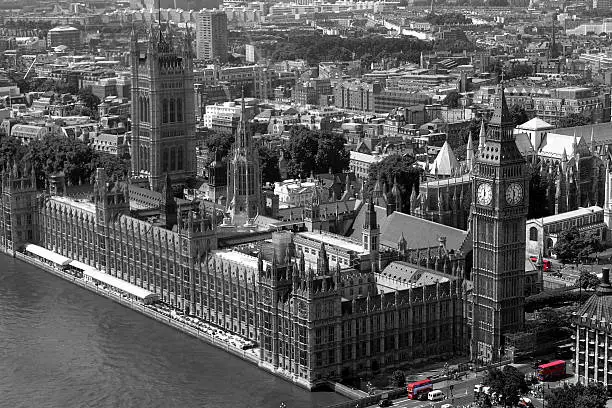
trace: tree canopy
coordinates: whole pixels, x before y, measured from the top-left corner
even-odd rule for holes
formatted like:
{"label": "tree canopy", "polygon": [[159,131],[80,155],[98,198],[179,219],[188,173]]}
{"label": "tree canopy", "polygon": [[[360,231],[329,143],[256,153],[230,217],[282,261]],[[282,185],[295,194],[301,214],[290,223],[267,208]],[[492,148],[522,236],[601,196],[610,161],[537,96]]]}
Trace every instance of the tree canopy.
{"label": "tree canopy", "polygon": [[513,123],[515,127],[524,123],[528,121],[530,119],[529,118],[523,105],[513,104],[510,109],[510,114],[512,118]]}
{"label": "tree canopy", "polygon": [[596,289],[599,285],[600,281],[598,277],[593,273],[585,269],[582,269],[577,283],[578,286],[585,290],[590,289]]}
{"label": "tree canopy", "polygon": [[305,177],[311,173],[324,173],[330,170],[334,173],[342,172],[348,168],[350,157],[349,153],[345,147],[346,141],[342,135],[319,131],[313,131],[303,127],[295,127],[291,129],[289,141],[287,145],[288,161],[288,172],[291,177]]}
{"label": "tree canopy", "polygon": [[516,406],[519,401],[519,396],[528,391],[528,387],[525,381],[525,377],[518,369],[513,366],[506,366],[501,370],[494,368],[489,370],[486,375],[483,381],[484,384],[490,386],[493,391],[504,397],[504,406]]}
{"label": "tree canopy", "polygon": [[402,61],[418,62],[421,51],[428,51],[431,47],[430,43],[411,37],[389,38],[382,35],[374,34],[354,37],[327,36],[317,33],[299,34],[295,33],[273,42],[267,41],[260,45],[273,60],[279,61],[283,60],[306,59],[310,65],[323,61],[336,61],[362,59],[362,66],[367,66],[370,62],[385,59],[395,59]]}
{"label": "tree canopy", "polygon": [[446,96],[442,101],[442,105],[446,105],[450,108],[457,108],[459,105],[459,101],[461,97],[461,95],[456,91],[451,91],[450,93],[446,95]]}
{"label": "tree canopy", "polygon": [[559,119],[558,123],[558,127],[561,128],[573,127],[587,125],[591,123],[591,118],[583,114],[576,113],[572,113],[568,115]]}
{"label": "tree canopy", "polygon": [[109,177],[121,177],[127,174],[130,168],[130,160],[129,155],[118,157],[95,151],[90,145],[79,140],[56,135],[50,135],[42,139],[33,141],[27,145],[21,145],[14,138],[6,137],[0,139],[0,159],[2,163],[20,162],[27,161],[33,166],[36,173],[38,186],[42,188],[48,176],[58,172],[63,172],[68,183],[73,185],[90,182],[96,167],[104,167]]}
{"label": "tree canopy", "polygon": [[281,180],[280,172],[278,167],[279,153],[271,149],[266,146],[260,146],[259,151],[261,178],[263,183],[269,182],[273,183]]}
{"label": "tree canopy", "polygon": [[562,387],[555,388],[550,390],[550,394],[547,398],[547,406],[558,408],[603,408],[606,406],[607,396],[606,388],[601,384],[590,384],[587,386],[579,383],[577,384],[566,384]]}
{"label": "tree canopy", "polygon": [[388,192],[390,192],[394,182],[397,181],[402,201],[400,212],[410,212],[410,197],[413,190],[418,193],[421,170],[414,165],[415,159],[410,156],[396,155],[386,156],[383,160],[370,166],[367,185],[367,191],[371,193],[378,179],[387,185]]}
{"label": "tree canopy", "polygon": [[574,226],[562,231],[559,235],[557,242],[554,247],[554,250],[560,260],[564,263],[577,263],[591,254],[601,251],[603,247],[599,239],[594,233],[589,235],[580,233],[579,229],[575,226]]}

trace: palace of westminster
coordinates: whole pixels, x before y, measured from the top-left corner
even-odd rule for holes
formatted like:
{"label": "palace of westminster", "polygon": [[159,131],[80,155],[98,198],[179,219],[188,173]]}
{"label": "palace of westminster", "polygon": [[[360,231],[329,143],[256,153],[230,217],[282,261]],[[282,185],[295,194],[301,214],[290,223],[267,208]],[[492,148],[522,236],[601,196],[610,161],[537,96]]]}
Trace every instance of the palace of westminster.
{"label": "palace of westminster", "polygon": [[144,40],[134,33],[131,47],[132,77],[132,175],[129,181],[108,180],[103,169],[96,170],[95,184],[72,194],[59,174],[50,177],[47,189],[38,190],[33,170],[14,164],[3,169],[1,188],[0,244],[14,252],[32,242],[158,294],[164,302],[259,344],[259,365],[309,389],[327,380],[353,377],[435,358],[467,355],[487,361],[497,359],[505,346],[504,334],[520,330],[524,321],[525,273],[525,231],[530,175],[525,158],[516,146],[514,129],[502,86],[498,90],[494,114],[473,161],[470,177],[471,205],[468,231],[392,210],[393,198],[383,208],[363,194],[336,202],[323,202],[317,195],[296,216],[266,217],[257,149],[243,120],[222,175],[213,162],[209,183],[224,180],[226,204],[176,198],[172,190],[196,174],[192,53],[189,40],[152,30]]}

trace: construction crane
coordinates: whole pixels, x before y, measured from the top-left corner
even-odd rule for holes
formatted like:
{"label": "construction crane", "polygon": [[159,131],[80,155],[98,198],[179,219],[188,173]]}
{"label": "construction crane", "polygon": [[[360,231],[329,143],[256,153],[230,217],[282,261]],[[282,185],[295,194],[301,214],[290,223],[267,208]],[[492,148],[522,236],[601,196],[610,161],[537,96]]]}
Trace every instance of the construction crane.
{"label": "construction crane", "polygon": [[25,80],[28,76],[33,67],[37,60],[37,56],[36,54],[33,60],[25,74],[23,78]]}

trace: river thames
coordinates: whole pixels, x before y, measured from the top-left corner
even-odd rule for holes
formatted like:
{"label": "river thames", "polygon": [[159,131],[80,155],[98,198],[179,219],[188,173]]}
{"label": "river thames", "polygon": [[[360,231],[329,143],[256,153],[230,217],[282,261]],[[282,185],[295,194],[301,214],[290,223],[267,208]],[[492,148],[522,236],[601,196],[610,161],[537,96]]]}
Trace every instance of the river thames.
{"label": "river thames", "polygon": [[289,408],[319,407],[346,400],[333,392],[309,392],[261,370],[254,366],[198,340],[34,267],[0,253],[0,407],[22,408],[103,407],[141,407],[154,408],[191,407],[278,408],[282,401]]}

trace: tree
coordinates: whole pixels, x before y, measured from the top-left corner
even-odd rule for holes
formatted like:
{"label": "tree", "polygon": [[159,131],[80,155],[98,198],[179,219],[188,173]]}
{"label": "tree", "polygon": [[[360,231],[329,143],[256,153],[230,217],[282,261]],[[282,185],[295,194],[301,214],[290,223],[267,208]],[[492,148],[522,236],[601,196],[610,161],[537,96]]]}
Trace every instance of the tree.
{"label": "tree", "polygon": [[312,172],[317,173],[323,173],[330,170],[334,173],[341,172],[348,168],[350,157],[349,153],[345,147],[346,141],[342,135],[318,131],[312,131],[304,127],[295,127],[291,129],[289,141],[287,145],[288,159],[288,173],[293,177],[304,177],[308,175]]}
{"label": "tree", "polygon": [[406,377],[404,372],[400,370],[395,370],[392,374],[389,379],[390,385],[391,385],[398,388],[406,386],[405,385],[406,381]]}
{"label": "tree", "polygon": [[606,388],[601,384],[590,384],[587,386],[580,383],[576,384],[566,384],[562,387],[555,388],[550,390],[550,394],[547,398],[547,406],[558,408],[603,408],[606,406],[607,396]]}
{"label": "tree", "polygon": [[590,289],[596,289],[599,285],[600,281],[598,277],[594,274],[584,269],[580,271],[580,275],[577,282],[577,286],[585,290]]}
{"label": "tree", "polygon": [[260,146],[259,151],[261,178],[262,182],[264,183],[268,182],[273,183],[281,180],[278,164],[279,157],[278,153],[269,148],[265,146]]}
{"label": "tree", "polygon": [[583,259],[594,253],[602,250],[603,246],[595,234],[582,236],[576,225],[570,228],[562,231],[559,235],[557,242],[554,247],[554,250],[560,260],[564,263],[578,263]]}
{"label": "tree", "polygon": [[561,128],[573,127],[586,125],[591,123],[591,118],[582,114],[576,113],[572,113],[568,115],[559,119],[558,123],[558,127]]}
{"label": "tree", "polygon": [[530,119],[529,118],[524,107],[525,106],[514,104],[510,109],[510,114],[512,118],[513,123],[515,127],[524,123],[528,121]]}
{"label": "tree", "polygon": [[442,104],[447,106],[450,108],[457,108],[459,105],[459,101],[461,97],[461,95],[456,91],[450,91],[442,101]]}
{"label": "tree", "polygon": [[504,406],[514,406],[518,404],[519,396],[527,391],[528,387],[525,381],[524,376],[519,370],[512,366],[505,366],[503,370],[499,370],[498,368],[493,368],[488,371],[483,381],[484,384],[490,387],[492,391],[504,397]]}
{"label": "tree", "polygon": [[97,110],[98,106],[100,102],[100,98],[94,94],[93,94],[91,86],[79,89],[78,94],[78,99],[83,102],[86,107],[92,111]]}
{"label": "tree", "polygon": [[378,179],[387,185],[388,192],[390,192],[393,184],[396,180],[400,191],[402,203],[402,207],[398,210],[402,212],[410,212],[410,198],[413,190],[418,192],[421,169],[415,166],[415,160],[412,156],[392,155],[386,157],[380,162],[370,166],[368,178],[367,191],[372,192]]}
{"label": "tree", "polygon": [[[204,140],[204,145],[208,148],[209,152],[213,153],[216,151],[218,155],[222,158],[226,157],[231,147],[235,140],[231,134],[219,133],[211,132]],[[209,154],[211,161],[213,160],[215,154]]]}

